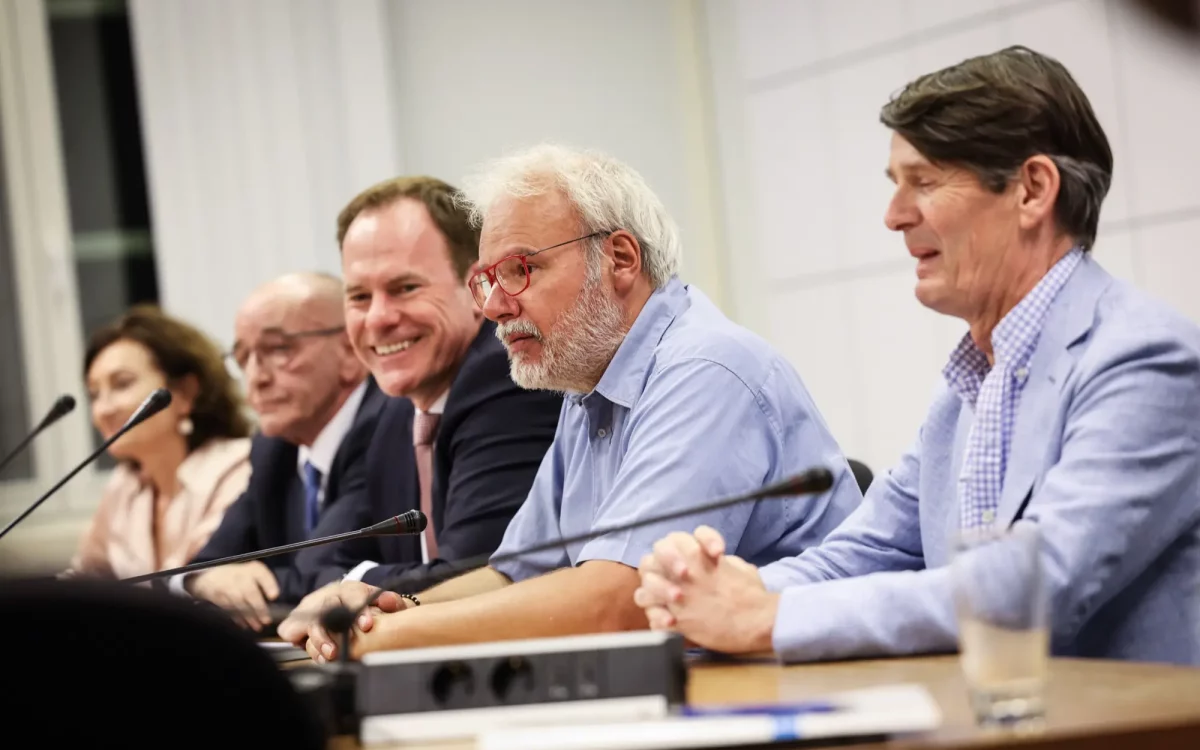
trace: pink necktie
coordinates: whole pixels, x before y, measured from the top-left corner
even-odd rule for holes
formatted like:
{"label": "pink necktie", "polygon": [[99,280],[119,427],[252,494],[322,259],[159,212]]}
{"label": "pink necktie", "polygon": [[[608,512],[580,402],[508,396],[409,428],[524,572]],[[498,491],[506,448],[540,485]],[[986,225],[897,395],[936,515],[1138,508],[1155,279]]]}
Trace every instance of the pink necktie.
{"label": "pink necktie", "polygon": [[434,414],[417,411],[414,416],[413,435],[420,491],[420,508],[428,520],[424,534],[430,562],[437,558],[437,547],[433,519],[431,491],[433,444],[440,418],[440,414]]}

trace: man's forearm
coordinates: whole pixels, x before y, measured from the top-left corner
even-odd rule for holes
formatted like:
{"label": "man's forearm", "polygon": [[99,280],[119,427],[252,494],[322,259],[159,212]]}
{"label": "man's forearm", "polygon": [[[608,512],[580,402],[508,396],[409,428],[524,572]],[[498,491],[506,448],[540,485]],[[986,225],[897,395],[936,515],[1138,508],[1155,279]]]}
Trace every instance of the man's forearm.
{"label": "man's forearm", "polygon": [[491,567],[483,567],[463,574],[434,586],[419,594],[420,601],[424,604],[444,603],[488,593],[511,585],[511,580]]}
{"label": "man's forearm", "polygon": [[[380,618],[369,633],[362,635],[359,650],[380,650],[489,641],[640,629],[648,627],[645,615],[633,600],[633,592],[639,584],[637,571],[619,563],[593,560],[577,568],[568,568],[476,595],[427,607],[422,596],[422,606]],[[497,572],[489,571],[494,578],[504,579]],[[482,575],[482,570],[470,576]]]}

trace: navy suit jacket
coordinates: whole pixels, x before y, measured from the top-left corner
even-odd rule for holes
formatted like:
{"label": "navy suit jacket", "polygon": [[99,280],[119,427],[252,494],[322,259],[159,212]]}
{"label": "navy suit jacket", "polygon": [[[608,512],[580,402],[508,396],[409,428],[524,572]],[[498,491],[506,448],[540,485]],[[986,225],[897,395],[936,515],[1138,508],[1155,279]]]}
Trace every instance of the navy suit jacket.
{"label": "navy suit jacket", "polygon": [[[318,584],[336,580],[365,559],[380,564],[363,575],[364,582],[410,592],[422,590],[456,573],[451,563],[470,557],[491,554],[499,544],[509,522],[524,501],[555,433],[562,402],[562,394],[522,389],[511,380],[507,355],[495,334],[495,323],[485,321],[463,360],[449,390],[434,446],[431,489],[432,517],[440,558],[423,565],[419,536],[373,537],[335,545],[324,552],[329,563],[319,576]],[[419,490],[412,434],[414,406],[407,398],[393,398],[385,405],[367,455],[368,492],[362,515],[344,530],[364,526],[419,507]]]}
{"label": "navy suit jacket", "polygon": [[[259,435],[253,437],[251,451],[251,479],[244,494],[228,508],[218,528],[192,562],[201,562],[302,541],[306,538],[303,485],[297,469],[298,446],[283,440]],[[324,506],[313,536],[318,537],[344,530],[347,522],[355,517],[361,504],[357,497],[365,495],[367,486],[366,455],[382,407],[388,398],[369,377],[364,395],[354,420],[335,454],[326,483]],[[280,588],[279,603],[296,603],[311,590],[318,568],[306,562],[318,548],[269,557],[262,560],[274,573]]]}

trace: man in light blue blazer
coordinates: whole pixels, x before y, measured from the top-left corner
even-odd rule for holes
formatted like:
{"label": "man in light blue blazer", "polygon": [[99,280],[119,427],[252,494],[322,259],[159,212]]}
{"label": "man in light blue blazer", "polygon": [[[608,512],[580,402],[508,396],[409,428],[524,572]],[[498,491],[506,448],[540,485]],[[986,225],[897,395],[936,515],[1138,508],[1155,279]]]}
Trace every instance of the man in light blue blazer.
{"label": "man in light blue blazer", "polygon": [[1200,329],[1108,273],[1089,254],[1112,171],[1111,149],[1086,97],[1059,62],[1023,48],[1009,48],[918,78],[883,108],[881,120],[894,132],[888,174],[897,186],[885,218],[917,260],[916,297],[928,308],[967,320],[970,329],[943,370],[943,382],[914,444],[889,473],[876,480],[859,508],[818,546],[760,569],[724,553],[723,539],[709,528],[665,537],[642,562],[636,599],[655,628],[677,629],[698,645],[728,653],[774,650],[787,662],[952,651],[958,638],[948,565],[955,533],[1030,522],[1040,528],[1054,654],[1200,664]]}

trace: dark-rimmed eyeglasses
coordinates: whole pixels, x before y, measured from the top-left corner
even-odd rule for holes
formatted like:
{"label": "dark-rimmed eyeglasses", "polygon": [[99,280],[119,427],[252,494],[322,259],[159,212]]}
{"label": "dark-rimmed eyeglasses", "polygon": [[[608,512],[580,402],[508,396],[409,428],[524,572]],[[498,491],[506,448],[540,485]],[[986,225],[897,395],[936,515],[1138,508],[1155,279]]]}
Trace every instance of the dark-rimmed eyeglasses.
{"label": "dark-rimmed eyeglasses", "polygon": [[507,256],[472,275],[468,282],[469,287],[476,304],[482,309],[494,289],[498,288],[509,297],[516,297],[529,287],[529,268],[526,259],[550,250],[597,237],[608,237],[613,231],[595,232],[527,253],[520,253]]}
{"label": "dark-rimmed eyeglasses", "polygon": [[285,367],[297,353],[300,340],[310,338],[336,335],[345,332],[344,326],[334,327],[294,332],[290,332],[276,328],[264,330],[253,346],[238,342],[225,356],[227,361],[240,372],[244,373],[252,355],[256,357],[259,365],[274,368]]}

